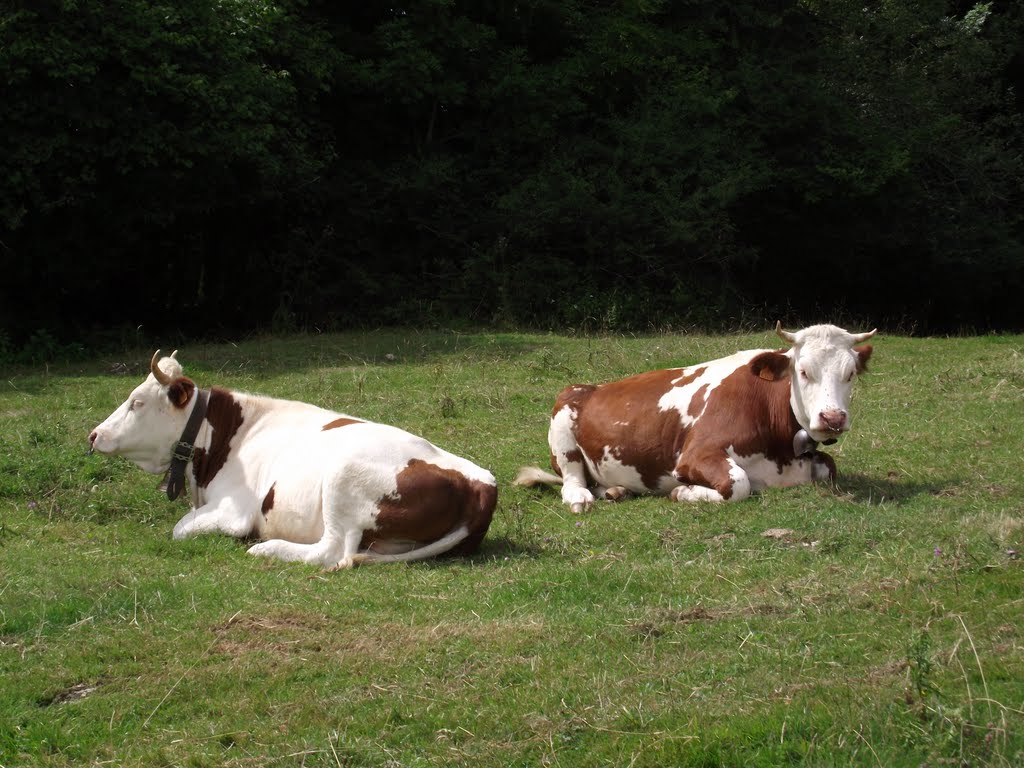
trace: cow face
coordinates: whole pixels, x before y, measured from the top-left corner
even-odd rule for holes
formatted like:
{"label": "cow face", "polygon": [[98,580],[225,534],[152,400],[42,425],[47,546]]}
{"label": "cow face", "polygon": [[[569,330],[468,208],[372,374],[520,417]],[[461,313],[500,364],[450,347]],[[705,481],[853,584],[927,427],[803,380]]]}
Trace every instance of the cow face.
{"label": "cow face", "polygon": [[192,381],[182,375],[182,368],[173,354],[157,362],[158,351],[151,360],[151,374],[131,394],[127,400],[89,434],[90,449],[108,455],[120,455],[133,462],[146,472],[159,473],[166,471],[170,465],[171,449],[183,432],[188,416],[186,407],[196,389]]}
{"label": "cow face", "polygon": [[815,325],[794,333],[783,331],[780,325],[777,329],[780,336],[793,345],[787,354],[790,358],[791,388],[791,406],[799,422],[815,441],[823,441],[835,438],[850,428],[849,403],[853,382],[857,374],[864,371],[873,349],[868,344],[855,349],[854,345],[872,338],[876,330],[855,335],[833,325]]}

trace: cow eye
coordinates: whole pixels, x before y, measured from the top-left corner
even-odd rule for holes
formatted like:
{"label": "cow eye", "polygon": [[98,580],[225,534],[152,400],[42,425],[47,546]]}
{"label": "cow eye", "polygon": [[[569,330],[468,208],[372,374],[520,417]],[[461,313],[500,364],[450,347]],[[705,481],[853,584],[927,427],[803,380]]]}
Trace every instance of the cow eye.
{"label": "cow eye", "polygon": [[807,382],[810,378],[806,370],[804,369],[800,369],[799,373],[800,373],[801,378]]}
{"label": "cow eye", "polygon": [[133,411],[141,409],[145,403],[141,399],[136,399],[132,401],[130,408]]}

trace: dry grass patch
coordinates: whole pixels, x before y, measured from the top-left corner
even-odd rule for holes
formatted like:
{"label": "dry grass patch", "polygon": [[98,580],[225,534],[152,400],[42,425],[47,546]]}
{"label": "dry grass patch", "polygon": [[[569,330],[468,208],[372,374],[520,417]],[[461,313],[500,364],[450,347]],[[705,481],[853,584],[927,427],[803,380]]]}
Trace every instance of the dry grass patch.
{"label": "dry grass patch", "polygon": [[241,615],[213,628],[220,637],[214,647],[218,652],[241,658],[255,652],[266,654],[281,660],[302,659],[314,654],[337,658],[357,658],[366,663],[394,663],[418,654],[426,647],[442,646],[454,643],[467,643],[480,649],[513,646],[542,637],[545,627],[541,620],[518,617],[515,621],[447,620],[428,626],[396,622],[367,623],[363,619],[347,622],[324,614],[283,611],[260,615]]}

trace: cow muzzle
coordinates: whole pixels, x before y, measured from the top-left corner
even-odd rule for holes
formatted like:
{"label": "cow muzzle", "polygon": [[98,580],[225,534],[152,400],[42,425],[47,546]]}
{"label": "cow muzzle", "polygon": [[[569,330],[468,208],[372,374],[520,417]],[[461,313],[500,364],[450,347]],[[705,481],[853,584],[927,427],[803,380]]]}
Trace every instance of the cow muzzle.
{"label": "cow muzzle", "polygon": [[844,432],[849,429],[849,421],[847,411],[840,409],[831,409],[821,411],[818,416],[819,420],[825,431],[836,434]]}
{"label": "cow muzzle", "polygon": [[107,455],[114,453],[114,447],[108,434],[97,428],[92,431],[88,437],[88,453],[93,454],[97,453]]}

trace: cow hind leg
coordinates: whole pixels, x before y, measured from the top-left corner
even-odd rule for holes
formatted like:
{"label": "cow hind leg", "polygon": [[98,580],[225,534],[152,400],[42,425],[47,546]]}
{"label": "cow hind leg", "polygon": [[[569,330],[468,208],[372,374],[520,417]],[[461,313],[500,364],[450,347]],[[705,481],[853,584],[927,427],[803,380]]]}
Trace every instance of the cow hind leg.
{"label": "cow hind leg", "polygon": [[363,528],[352,526],[341,530],[336,523],[332,525],[326,525],[324,532],[319,541],[309,544],[298,543],[280,539],[271,539],[255,545],[248,550],[250,555],[271,557],[290,562],[303,562],[333,569],[352,567],[363,533]]}
{"label": "cow hind leg", "polygon": [[461,473],[427,464],[408,467],[400,477],[398,495],[379,503],[372,538],[365,551],[354,556],[354,563],[389,562],[410,562],[449,553],[468,554],[476,551],[490,524],[497,501],[497,488],[495,484],[469,478]]}
{"label": "cow hind leg", "polygon": [[[330,568],[337,567],[344,559],[344,545],[330,540],[321,540],[311,544],[304,544],[278,539],[271,539],[257,544],[249,548],[248,553],[255,556],[273,557],[283,561],[292,562],[302,562],[319,565]],[[362,531],[356,531],[356,547],[361,536]]]}
{"label": "cow hind leg", "polygon": [[590,509],[594,501],[594,495],[588,488],[588,474],[582,451],[577,442],[573,428],[577,414],[567,405],[553,415],[550,423],[548,437],[552,466],[562,478],[562,499],[570,508],[573,513],[578,514]]}

